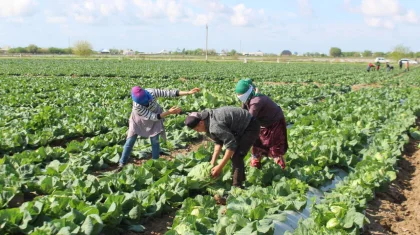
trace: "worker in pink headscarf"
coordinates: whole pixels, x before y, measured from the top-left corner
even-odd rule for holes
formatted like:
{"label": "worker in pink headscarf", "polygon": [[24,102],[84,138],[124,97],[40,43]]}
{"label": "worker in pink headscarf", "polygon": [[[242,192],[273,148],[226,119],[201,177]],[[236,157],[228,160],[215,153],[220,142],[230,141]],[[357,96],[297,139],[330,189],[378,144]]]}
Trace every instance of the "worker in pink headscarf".
{"label": "worker in pink headscarf", "polygon": [[152,89],[144,89],[138,86],[132,88],[131,94],[133,102],[132,111],[129,121],[129,128],[126,141],[122,155],[120,159],[118,171],[120,171],[127,162],[131,153],[136,140],[138,136],[150,138],[152,147],[152,159],[158,159],[160,154],[159,136],[166,137],[163,121],[166,116],[173,114],[178,114],[181,112],[181,108],[177,107],[173,107],[164,113],[156,98],[163,97],[173,97],[189,95],[199,92],[200,88],[195,88],[189,91],[170,90]]}

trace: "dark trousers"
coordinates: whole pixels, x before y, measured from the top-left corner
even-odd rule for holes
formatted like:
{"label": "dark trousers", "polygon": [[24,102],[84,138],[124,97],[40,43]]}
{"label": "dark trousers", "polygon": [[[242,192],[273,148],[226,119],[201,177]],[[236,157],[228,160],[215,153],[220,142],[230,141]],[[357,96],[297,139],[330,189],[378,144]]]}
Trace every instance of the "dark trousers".
{"label": "dark trousers", "polygon": [[252,146],[259,136],[260,126],[259,122],[253,118],[246,129],[242,135],[236,138],[238,145],[237,149],[236,149],[234,154],[231,159],[232,163],[233,179],[233,186],[242,187],[245,180],[245,164],[244,159],[247,154]]}

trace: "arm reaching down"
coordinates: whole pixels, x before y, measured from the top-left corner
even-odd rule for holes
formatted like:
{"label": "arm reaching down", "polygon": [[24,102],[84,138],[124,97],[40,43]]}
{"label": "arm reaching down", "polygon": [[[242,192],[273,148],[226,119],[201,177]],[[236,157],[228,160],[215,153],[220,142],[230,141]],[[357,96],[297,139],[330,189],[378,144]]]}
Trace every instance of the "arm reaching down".
{"label": "arm reaching down", "polygon": [[214,150],[211,161],[211,165],[214,166],[215,166],[215,165],[217,161],[217,159],[222,149],[222,145],[216,144],[215,143]]}
{"label": "arm reaching down", "polygon": [[190,95],[194,94],[200,91],[200,88],[195,88],[189,91],[179,91],[178,94],[179,96],[183,96]]}
{"label": "arm reaching down", "polygon": [[221,162],[216,166],[212,168],[211,173],[214,178],[218,177],[222,171],[224,167],[231,158],[235,152],[234,150],[226,149],[224,156]]}

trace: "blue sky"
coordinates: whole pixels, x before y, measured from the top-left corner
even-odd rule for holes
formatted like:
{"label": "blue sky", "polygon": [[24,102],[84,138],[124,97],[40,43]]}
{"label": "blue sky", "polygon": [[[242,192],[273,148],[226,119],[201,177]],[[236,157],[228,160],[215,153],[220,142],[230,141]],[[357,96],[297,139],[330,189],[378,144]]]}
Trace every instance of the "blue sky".
{"label": "blue sky", "polygon": [[209,24],[209,48],[219,51],[223,49],[234,49],[249,52],[259,51],[277,53],[285,49],[301,53],[308,52],[327,52],[331,46],[339,47],[344,51],[362,51],[366,49],[374,51],[391,51],[395,45],[404,44],[414,51],[420,51],[420,1],[415,0],[243,0],[0,0],[0,47],[9,46],[15,47],[35,44],[41,47],[67,47],[78,40],[88,40],[96,50],[104,48],[132,49],[147,52],[155,52],[165,50],[205,48],[205,24]]}

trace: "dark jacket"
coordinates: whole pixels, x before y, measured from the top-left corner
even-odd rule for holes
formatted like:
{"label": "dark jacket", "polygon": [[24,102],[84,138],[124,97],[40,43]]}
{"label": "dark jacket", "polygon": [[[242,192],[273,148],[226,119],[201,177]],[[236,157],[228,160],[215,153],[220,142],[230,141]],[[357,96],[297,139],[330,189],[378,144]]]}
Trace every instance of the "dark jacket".
{"label": "dark jacket", "polygon": [[241,137],[245,130],[248,126],[252,118],[251,114],[247,111],[243,109],[236,107],[221,107],[213,110],[203,111],[202,113],[208,112],[208,117],[204,119],[206,128],[206,132],[211,139],[217,144],[224,145],[227,149],[234,150],[238,147],[237,139]]}

